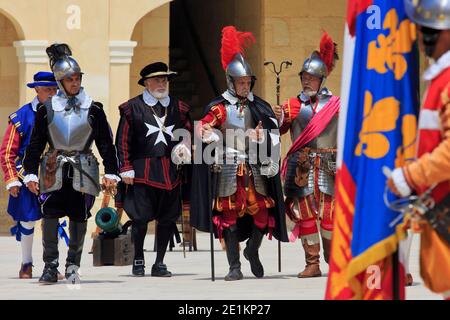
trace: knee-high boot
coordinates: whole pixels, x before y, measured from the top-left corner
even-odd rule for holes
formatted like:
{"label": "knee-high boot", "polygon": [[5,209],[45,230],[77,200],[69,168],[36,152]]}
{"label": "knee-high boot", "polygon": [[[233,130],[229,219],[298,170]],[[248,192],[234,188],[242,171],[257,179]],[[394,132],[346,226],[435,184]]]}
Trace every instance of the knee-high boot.
{"label": "knee-high boot", "polygon": [[252,233],[247,243],[247,245],[244,251],[244,256],[250,263],[252,273],[258,278],[262,278],[264,275],[264,269],[262,264],[260,260],[258,251],[261,245],[264,235],[263,231],[258,228],[253,224]]}
{"label": "knee-high boot", "polygon": [[66,278],[68,278],[67,272],[69,267],[73,266],[80,267],[81,258],[82,254],[85,237],[87,229],[87,222],[80,222],[70,221],[69,226],[69,234],[70,234],[68,255],[66,261]]}
{"label": "knee-high boot", "polygon": [[45,283],[53,283],[57,282],[58,278],[58,271],[57,269],[59,265],[58,261],[59,257],[58,244],[58,219],[54,218],[42,218],[42,233],[43,255],[43,260],[45,264],[43,273],[38,282]]}
{"label": "knee-high boot", "polygon": [[306,266],[304,270],[298,274],[298,278],[319,277],[322,275],[320,269],[320,254],[319,256],[320,248],[320,243],[309,245],[305,238],[302,242],[305,253]]}
{"label": "knee-high boot", "polygon": [[229,265],[229,273],[225,277],[225,281],[229,281],[240,280],[244,277],[241,271],[241,267],[239,249],[239,242],[235,228],[237,226],[232,226],[229,228],[224,230],[223,234],[226,246],[226,252]]}

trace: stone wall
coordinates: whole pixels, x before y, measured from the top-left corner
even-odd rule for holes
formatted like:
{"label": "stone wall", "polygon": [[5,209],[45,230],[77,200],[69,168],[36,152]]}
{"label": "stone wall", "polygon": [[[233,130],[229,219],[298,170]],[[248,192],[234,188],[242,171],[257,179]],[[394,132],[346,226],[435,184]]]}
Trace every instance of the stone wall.
{"label": "stone wall", "polygon": [[[18,40],[16,31],[11,21],[4,15],[0,14],[0,100],[0,136],[3,141],[3,135],[6,129],[8,115],[15,111],[19,105],[19,66],[13,42]],[[8,194],[5,190],[5,185],[3,181],[3,174],[0,174],[1,179],[0,186],[0,234],[8,232],[9,229],[12,224],[12,220],[6,212],[8,198]]]}
{"label": "stone wall", "polygon": [[[263,59],[276,62],[277,67],[282,60],[292,60],[293,64],[291,68],[284,71],[281,75],[281,101],[298,94],[301,90],[301,86],[298,74],[304,61],[313,51],[318,49],[323,30],[327,31],[338,45],[339,57],[343,57],[343,39],[345,23],[347,1],[343,0],[326,1],[322,0],[301,0],[279,1],[263,0],[263,32],[264,38]],[[271,103],[276,103],[276,80],[274,75],[268,68],[264,68],[263,96]],[[340,95],[341,67],[342,59],[336,65],[335,69],[327,80],[326,86],[335,94]],[[285,153],[291,144],[289,136],[285,135],[282,141],[282,148]]]}

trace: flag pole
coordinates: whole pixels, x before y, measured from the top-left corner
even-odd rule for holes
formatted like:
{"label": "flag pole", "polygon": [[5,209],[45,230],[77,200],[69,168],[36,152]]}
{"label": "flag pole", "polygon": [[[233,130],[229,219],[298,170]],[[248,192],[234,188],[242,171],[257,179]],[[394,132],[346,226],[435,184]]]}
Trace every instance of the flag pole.
{"label": "flag pole", "polygon": [[400,300],[400,284],[399,273],[400,275],[399,266],[399,254],[398,245],[396,246],[396,250],[393,254],[392,257],[393,277],[393,300]]}

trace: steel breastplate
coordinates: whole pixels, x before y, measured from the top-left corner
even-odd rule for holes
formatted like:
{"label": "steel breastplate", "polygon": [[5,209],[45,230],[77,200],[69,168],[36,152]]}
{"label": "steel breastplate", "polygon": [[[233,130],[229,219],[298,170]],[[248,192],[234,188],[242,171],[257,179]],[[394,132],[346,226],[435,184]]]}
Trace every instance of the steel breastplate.
{"label": "steel breastplate", "polygon": [[[291,128],[291,138],[293,142],[297,139],[312,119],[315,113],[317,113],[325,107],[331,98],[331,96],[327,95],[322,95],[318,97],[319,100],[314,114],[313,105],[302,102],[299,113],[296,118],[292,121]],[[316,140],[313,140],[306,145],[312,148],[329,148],[334,147],[337,145],[323,146],[318,146]],[[324,136],[328,136],[330,133],[333,134],[333,130],[330,128],[331,124],[335,119],[334,118],[327,127],[322,133],[319,137],[323,135]],[[336,123],[336,129],[334,133],[334,139],[338,140],[337,139],[337,120]],[[333,137],[328,140],[332,141]],[[328,141],[323,141],[322,144]]]}
{"label": "steel breastplate", "polygon": [[[249,129],[254,129],[256,125],[253,120],[249,106],[244,107],[242,111],[235,105],[229,104],[225,106],[227,113],[227,117],[222,129],[225,129],[224,142],[224,163],[221,167],[221,171],[218,177],[218,197],[224,197],[229,196],[235,193],[237,189],[237,172],[239,163],[248,162],[249,158],[249,139],[245,137],[245,132]],[[255,164],[249,166],[252,171],[253,182],[257,192],[263,196],[267,196],[266,183],[266,177],[261,176],[259,167]],[[241,130],[243,134],[238,134],[235,136],[226,135],[226,130]]]}
{"label": "steel breastplate", "polygon": [[[223,127],[225,130],[224,142],[227,150],[231,153],[233,148],[234,150],[241,155],[247,154],[249,148],[249,144],[248,140],[245,136],[245,132],[249,129],[255,128],[255,125],[249,107],[245,106],[241,111],[239,106],[228,104],[226,107],[227,117]],[[227,135],[227,130],[235,130],[232,132],[237,132],[236,136]],[[239,135],[239,132],[244,133]]]}
{"label": "steel breastplate", "polygon": [[[286,197],[301,197],[309,195],[313,193],[315,184],[314,177],[314,165],[311,166],[309,173],[307,186],[301,187],[297,186],[294,181],[296,173],[297,163],[299,152],[290,155],[284,188]],[[330,175],[323,167],[328,167],[336,163],[336,154],[313,154],[310,155],[312,165],[313,164],[316,157],[320,157],[320,163],[317,182],[320,191],[330,195],[334,195],[334,183],[335,179],[334,175]],[[338,118],[336,115],[321,133],[320,135],[304,146],[313,149],[328,149],[337,148],[337,140]],[[311,104],[305,105],[303,102],[300,111],[297,117],[293,120],[291,134],[292,141],[295,141],[311,120],[313,116],[313,110]],[[316,109],[316,113],[320,111],[330,101],[331,97],[327,95],[319,97],[319,102]]]}
{"label": "steel breastplate", "polygon": [[76,108],[68,111],[64,110],[60,111],[55,111],[47,104],[48,126],[48,130],[52,146],[54,149],[66,151],[86,151],[90,149],[92,142],[92,128],[88,120],[89,109]]}

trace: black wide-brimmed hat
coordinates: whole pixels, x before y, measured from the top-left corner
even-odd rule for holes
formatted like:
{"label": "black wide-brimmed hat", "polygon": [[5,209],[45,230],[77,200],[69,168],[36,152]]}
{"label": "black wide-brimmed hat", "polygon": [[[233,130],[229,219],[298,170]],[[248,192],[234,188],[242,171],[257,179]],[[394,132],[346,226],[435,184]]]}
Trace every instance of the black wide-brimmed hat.
{"label": "black wide-brimmed hat", "polygon": [[141,78],[138,82],[141,86],[145,86],[144,83],[145,80],[150,78],[162,76],[167,76],[169,80],[175,76],[177,75],[177,73],[169,70],[167,65],[165,63],[161,62],[156,62],[148,65],[141,70],[140,74]]}

